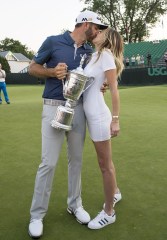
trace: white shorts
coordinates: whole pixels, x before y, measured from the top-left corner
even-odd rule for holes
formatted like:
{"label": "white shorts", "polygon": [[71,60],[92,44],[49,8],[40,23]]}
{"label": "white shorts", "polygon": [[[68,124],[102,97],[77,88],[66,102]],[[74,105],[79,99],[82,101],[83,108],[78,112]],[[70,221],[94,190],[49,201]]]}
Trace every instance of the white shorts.
{"label": "white shorts", "polygon": [[98,117],[98,119],[96,115],[96,119],[91,117],[86,113],[87,124],[89,132],[91,139],[95,142],[109,140],[111,138],[110,127],[112,119],[111,113],[109,109],[107,111],[102,113],[101,116]]}

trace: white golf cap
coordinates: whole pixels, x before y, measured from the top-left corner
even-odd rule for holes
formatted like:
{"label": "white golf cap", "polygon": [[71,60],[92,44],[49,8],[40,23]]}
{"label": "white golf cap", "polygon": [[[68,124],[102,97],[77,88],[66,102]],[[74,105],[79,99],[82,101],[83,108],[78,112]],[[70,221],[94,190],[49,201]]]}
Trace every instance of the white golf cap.
{"label": "white golf cap", "polygon": [[76,19],[76,24],[79,23],[90,22],[96,24],[100,26],[100,29],[106,29],[108,26],[105,24],[103,24],[98,16],[98,14],[94,12],[87,10],[82,12],[81,12]]}

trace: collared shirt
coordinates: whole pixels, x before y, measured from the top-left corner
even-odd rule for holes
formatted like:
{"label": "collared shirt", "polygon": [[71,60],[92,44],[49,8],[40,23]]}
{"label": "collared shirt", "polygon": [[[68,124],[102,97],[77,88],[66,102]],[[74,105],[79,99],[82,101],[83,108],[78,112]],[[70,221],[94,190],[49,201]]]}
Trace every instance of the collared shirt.
{"label": "collared shirt", "polygon": [[[33,58],[35,62],[42,65],[45,64],[47,68],[52,68],[56,67],[58,63],[64,63],[68,66],[68,70],[72,70],[77,68],[78,67],[80,63],[81,57],[86,53],[88,57],[92,53],[92,49],[88,44],[84,44],[78,48],[76,48],[76,45],[74,41],[71,37],[69,31],[66,31],[64,34],[53,36],[48,37],[43,43],[35,57]],[[55,99],[60,100],[64,100],[63,93],[63,85],[62,81],[56,78],[54,78],[50,77],[46,79],[45,86],[43,94],[43,98]]]}
{"label": "collared shirt", "polygon": [[5,82],[5,79],[6,75],[5,71],[1,69],[0,72],[0,82]]}

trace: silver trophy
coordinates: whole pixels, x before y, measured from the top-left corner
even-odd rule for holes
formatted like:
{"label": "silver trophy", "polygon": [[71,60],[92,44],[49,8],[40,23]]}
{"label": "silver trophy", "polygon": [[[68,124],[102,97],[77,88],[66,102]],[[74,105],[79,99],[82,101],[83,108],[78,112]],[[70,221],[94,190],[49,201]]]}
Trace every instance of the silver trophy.
{"label": "silver trophy", "polygon": [[[63,95],[65,99],[67,99],[65,106],[60,105],[57,109],[55,116],[51,123],[51,126],[58,129],[63,129],[67,131],[71,130],[72,128],[72,123],[74,115],[74,108],[76,105],[82,93],[93,83],[94,79],[95,78],[90,78],[84,75],[82,66],[85,60],[86,56],[86,54],[84,54],[81,59],[79,67],[76,69],[68,72],[67,77],[65,83],[63,81]],[[90,82],[90,84],[85,88],[86,82]]]}

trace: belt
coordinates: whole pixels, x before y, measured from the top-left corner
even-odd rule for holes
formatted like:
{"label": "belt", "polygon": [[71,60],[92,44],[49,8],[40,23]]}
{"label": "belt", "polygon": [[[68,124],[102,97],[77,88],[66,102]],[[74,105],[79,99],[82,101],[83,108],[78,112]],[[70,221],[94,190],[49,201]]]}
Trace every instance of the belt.
{"label": "belt", "polygon": [[[44,99],[43,101],[44,105],[48,105],[55,106],[63,105],[64,106],[66,102],[67,101],[52,99]],[[74,107],[81,102],[82,102],[82,97],[80,97],[80,99],[76,101],[72,102],[71,103],[71,107]]]}
{"label": "belt", "polygon": [[53,99],[44,99],[43,101],[44,105],[50,105],[54,106],[65,105],[65,102],[67,101]]}

